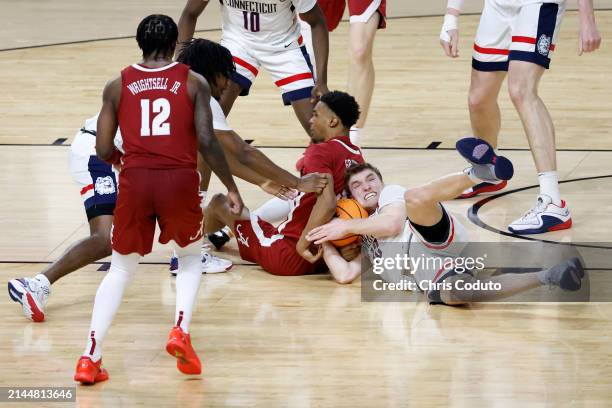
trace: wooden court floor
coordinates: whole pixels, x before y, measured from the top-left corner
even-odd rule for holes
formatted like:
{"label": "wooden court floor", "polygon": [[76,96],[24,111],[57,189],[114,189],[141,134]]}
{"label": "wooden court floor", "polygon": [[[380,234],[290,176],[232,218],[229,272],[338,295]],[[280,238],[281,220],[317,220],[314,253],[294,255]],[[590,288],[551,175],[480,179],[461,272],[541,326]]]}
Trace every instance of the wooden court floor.
{"label": "wooden court floor", "polygon": [[[192,324],[192,336],[204,363],[204,375],[190,379],[180,374],[163,348],[174,315],[174,280],[167,272],[168,249],[156,245],[152,254],[145,257],[104,344],[104,361],[111,374],[110,382],[77,389],[77,407],[181,406],[350,407],[610,406],[612,401],[612,303],[510,303],[451,308],[418,303],[362,303],[359,284],[339,286],[326,275],[290,278],[274,277],[240,260],[234,242],[221,253],[237,263],[229,273],[203,276],[198,308]],[[75,240],[87,235],[88,229],[78,192],[68,175],[68,144],[83,121],[97,111],[104,82],[139,56],[133,38],[0,52],[0,72],[4,97],[0,101],[0,284],[17,277],[34,275]],[[461,57],[455,61],[444,59],[437,43],[440,17],[395,19],[376,39],[377,84],[364,141],[366,159],[380,167],[386,182],[410,187],[464,167],[452,149],[455,139],[470,132],[466,101],[468,87],[470,48],[478,17],[462,17]],[[540,237],[554,242],[612,242],[612,152],[611,51],[606,40],[612,38],[612,11],[601,11],[597,16],[604,43],[599,53],[581,57],[576,56],[577,13],[567,15],[551,69],[545,76],[541,92],[556,123],[563,197],[569,202],[575,224],[573,229]],[[71,386],[74,366],[84,346],[95,292],[104,274],[95,263],[55,283],[43,325],[27,322],[5,293],[0,298],[0,386]],[[491,227],[488,231],[465,217],[474,200],[448,202],[447,207],[464,223],[476,241],[501,242],[519,240],[496,233],[530,207],[535,197],[535,171],[518,118],[505,94],[500,98],[504,122],[499,143],[518,171],[508,189],[516,191],[485,204],[478,213],[481,221]],[[262,72],[248,98],[239,99],[228,120],[232,126],[282,166],[291,170],[307,142],[290,109],[283,108],[277,91]],[[330,88],[345,88],[347,28],[345,23],[332,36]],[[240,187],[247,206],[254,209],[268,198],[262,192],[241,182]],[[213,180],[210,192],[222,191],[219,181]],[[206,38],[219,39],[219,32],[205,32]],[[433,142],[440,142],[437,149],[426,149]]]}

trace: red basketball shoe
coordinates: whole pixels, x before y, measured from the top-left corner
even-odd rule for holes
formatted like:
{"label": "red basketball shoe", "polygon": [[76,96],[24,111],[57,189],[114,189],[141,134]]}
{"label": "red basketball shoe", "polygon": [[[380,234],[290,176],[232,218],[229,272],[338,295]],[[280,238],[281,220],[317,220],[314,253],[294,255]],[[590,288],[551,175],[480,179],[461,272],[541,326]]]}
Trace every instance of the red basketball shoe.
{"label": "red basketball shoe", "polygon": [[74,376],[74,380],[79,382],[83,384],[92,384],[108,380],[109,376],[107,370],[101,366],[102,362],[101,358],[96,364],[88,357],[82,356],[79,360],[76,367],[76,371]]}
{"label": "red basketball shoe", "polygon": [[192,347],[189,333],[184,333],[180,327],[176,326],[175,325],[169,334],[166,349],[168,353],[177,359],[177,369],[184,374],[191,374],[193,375],[201,373],[201,362]]}

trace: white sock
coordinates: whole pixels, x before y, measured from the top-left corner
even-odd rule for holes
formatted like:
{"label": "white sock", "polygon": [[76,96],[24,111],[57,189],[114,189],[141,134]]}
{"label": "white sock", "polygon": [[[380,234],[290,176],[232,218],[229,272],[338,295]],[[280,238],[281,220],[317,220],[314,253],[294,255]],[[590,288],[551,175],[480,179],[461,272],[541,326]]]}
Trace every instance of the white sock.
{"label": "white sock", "polygon": [[127,255],[123,255],[113,250],[110,269],[102,281],[96,293],[89,333],[88,343],[82,356],[90,357],[92,361],[97,362],[101,357],[102,343],[117,311],[121,303],[124,290],[132,279],[140,258],[140,254],[134,253]]}
{"label": "white sock", "polygon": [[358,146],[359,146],[360,140],[360,136],[361,128],[355,127],[357,126],[352,126],[349,133],[350,140],[353,145]]}
{"label": "white sock", "polygon": [[176,290],[175,326],[179,326],[186,333],[188,333],[194,307],[196,302],[202,274],[201,268],[200,249],[200,242],[198,241],[183,248],[177,247],[176,251],[179,256],[179,262],[181,267],[177,272],[175,284]]}
{"label": "white sock", "polygon": [[270,223],[274,223],[278,221],[283,220],[287,217],[290,211],[290,205],[289,201],[285,201],[277,197],[274,197],[255,210],[253,214],[266,221]]}
{"label": "white sock", "polygon": [[538,174],[539,183],[540,187],[540,194],[545,194],[551,197],[554,204],[561,207],[561,200],[560,196],[558,179],[558,175],[556,171],[546,171]]}
{"label": "white sock", "polygon": [[47,287],[50,287],[51,285],[51,284],[47,277],[43,274],[37,274],[33,279],[38,281],[41,284]]}

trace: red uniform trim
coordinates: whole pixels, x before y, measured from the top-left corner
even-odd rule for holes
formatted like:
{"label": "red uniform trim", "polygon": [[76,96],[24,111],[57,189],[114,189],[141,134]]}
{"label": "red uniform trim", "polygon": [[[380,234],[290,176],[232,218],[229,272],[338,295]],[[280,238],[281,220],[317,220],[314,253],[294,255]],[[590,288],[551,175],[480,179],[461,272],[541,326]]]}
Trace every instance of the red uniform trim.
{"label": "red uniform trim", "polygon": [[509,50],[505,49],[487,48],[485,48],[481,47],[474,43],[474,50],[480,53],[485,54],[505,55],[509,55]]}
{"label": "red uniform trim", "polygon": [[80,194],[83,195],[87,193],[88,191],[93,189],[94,187],[94,185],[93,184],[89,184],[81,189]]}
{"label": "red uniform trim", "polygon": [[245,68],[250,71],[253,75],[257,76],[258,72],[258,69],[252,65],[245,61],[239,58],[234,56],[233,61],[237,64]]}
{"label": "red uniform trim", "polygon": [[[532,37],[520,36],[512,36],[512,42],[520,42],[532,44],[536,44],[536,38]],[[549,51],[554,51],[555,47],[555,44],[551,44],[549,49],[551,50]]]}
{"label": "red uniform trim", "polygon": [[308,72],[309,73],[304,73],[293,75],[275,82],[275,85],[280,87],[281,86],[294,82],[301,80],[313,78],[313,77],[312,73]]}
{"label": "red uniform trim", "polygon": [[451,221],[451,232],[449,238],[446,243],[444,243],[440,245],[436,245],[423,241],[422,243],[427,247],[431,249],[441,250],[447,248],[453,242],[455,230],[454,226],[454,222],[453,218],[449,216],[449,217]]}

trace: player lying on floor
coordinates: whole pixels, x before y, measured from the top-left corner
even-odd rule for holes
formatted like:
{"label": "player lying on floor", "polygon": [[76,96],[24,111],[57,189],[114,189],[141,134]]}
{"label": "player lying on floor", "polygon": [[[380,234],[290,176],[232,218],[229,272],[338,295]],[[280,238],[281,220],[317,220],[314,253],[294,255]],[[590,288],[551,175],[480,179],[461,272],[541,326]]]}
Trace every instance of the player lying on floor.
{"label": "player lying on floor", "polygon": [[[51,285],[62,277],[96,261],[111,255],[110,231],[113,223],[113,215],[117,198],[117,176],[111,165],[98,159],[95,153],[97,115],[86,121],[83,127],[76,135],[70,149],[70,171],[74,180],[79,186],[90,228],[90,235],[74,243],[54,262],[34,277],[13,279],[8,284],[8,293],[12,300],[22,305],[23,313],[28,319],[38,322],[44,321],[46,304],[51,292]],[[266,191],[282,197],[294,197],[293,189],[308,192],[320,192],[325,186],[326,180],[322,175],[312,174],[299,178],[276,165],[259,150],[247,144],[228,125],[216,99],[220,97],[228,78],[235,69],[231,55],[227,49],[212,41],[198,39],[191,42],[183,48],[179,60],[188,65],[208,81],[211,91],[210,107],[213,113],[213,126],[215,135],[222,146],[231,171],[234,175],[259,186]],[[233,265],[230,261],[214,256],[202,248],[202,273],[224,272]],[[200,188],[205,194],[210,178],[210,169],[203,170],[205,163],[199,155],[198,166],[202,175]],[[121,150],[121,135],[118,131],[114,142]]]}
{"label": "player lying on floor", "polygon": [[[409,256],[415,246],[421,250],[416,256],[420,256],[423,248],[427,249],[427,256],[457,257],[460,253],[468,239],[467,231],[455,217],[446,211],[441,202],[453,199],[468,187],[478,183],[511,179],[513,172],[512,164],[506,158],[496,155],[490,145],[480,139],[466,138],[457,142],[458,150],[472,164],[462,172],[448,175],[421,186],[407,190],[397,185],[385,185],[379,170],[369,164],[356,165],[347,170],[346,189],[350,196],[359,202],[370,214],[369,218],[345,220],[336,219],[309,232],[306,239],[323,246],[323,257],[334,279],[340,283],[350,283],[361,275],[362,262],[361,253],[355,245],[342,249],[343,254],[329,242],[353,234],[361,235],[364,248],[371,262],[376,258],[395,257],[398,246],[380,245],[387,242],[405,243],[405,251]],[[454,305],[474,301],[482,301],[499,299],[546,284],[556,285],[566,290],[579,290],[584,273],[581,264],[575,257],[552,268],[533,273],[511,274],[492,277],[486,280],[501,284],[502,291],[487,291],[431,290],[425,293],[430,302]],[[423,281],[434,283],[451,282],[461,277],[464,281],[478,280],[468,273],[459,274],[452,269],[434,269],[420,268],[413,274],[420,288]],[[385,253],[385,249],[392,249],[394,253]]]}
{"label": "player lying on floor", "polygon": [[231,226],[237,239],[239,249],[242,259],[259,264],[267,272],[277,275],[302,275],[323,271],[325,266],[320,260],[320,255],[313,254],[310,249],[311,245],[305,238],[306,232],[330,220],[336,207],[336,195],[343,193],[346,168],[363,161],[360,149],[350,142],[349,133],[350,127],[355,124],[359,116],[359,107],[354,98],[344,92],[334,91],[323,95],[315,107],[311,121],[311,136],[312,142],[305,151],[302,174],[307,175],[315,172],[328,174],[329,182],[318,197],[313,193],[301,193],[294,199],[290,201],[290,211],[286,221],[276,227],[267,222],[245,208],[242,214],[236,216],[231,213],[226,195],[217,194],[206,208],[206,231],[215,231],[224,226]]}

